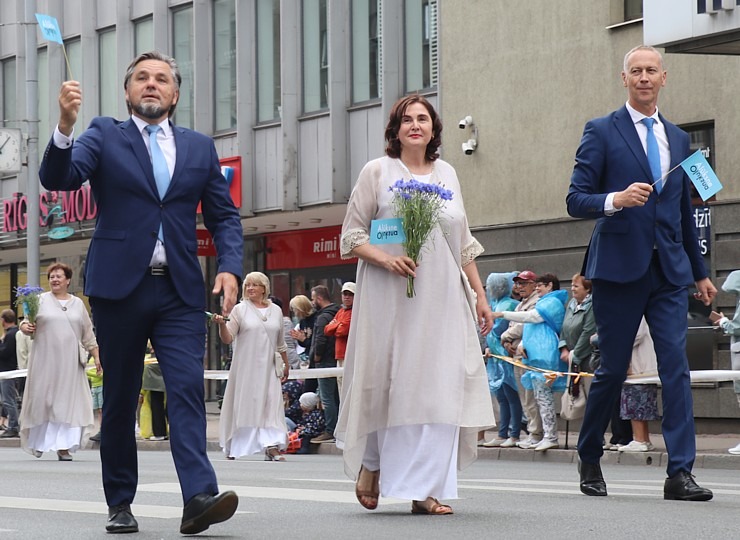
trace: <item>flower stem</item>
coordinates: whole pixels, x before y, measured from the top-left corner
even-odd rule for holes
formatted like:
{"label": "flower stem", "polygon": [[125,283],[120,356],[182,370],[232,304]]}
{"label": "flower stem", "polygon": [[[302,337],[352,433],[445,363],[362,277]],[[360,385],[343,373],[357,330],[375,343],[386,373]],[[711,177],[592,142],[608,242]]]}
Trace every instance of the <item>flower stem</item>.
{"label": "flower stem", "polygon": [[408,276],[407,279],[407,289],[406,294],[408,298],[412,298],[415,296],[414,281],[414,277],[412,276]]}

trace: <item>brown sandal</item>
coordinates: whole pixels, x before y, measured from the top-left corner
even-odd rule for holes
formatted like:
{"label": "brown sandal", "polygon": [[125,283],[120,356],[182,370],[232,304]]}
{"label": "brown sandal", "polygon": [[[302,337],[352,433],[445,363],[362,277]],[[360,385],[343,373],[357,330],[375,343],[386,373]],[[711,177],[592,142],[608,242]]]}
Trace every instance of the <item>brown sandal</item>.
{"label": "brown sandal", "polygon": [[[379,495],[379,481],[380,471],[370,471],[361,466],[355,490],[357,499],[363,507],[369,510],[373,510],[377,508]],[[359,487],[361,479],[364,479],[364,475],[369,475],[371,479],[372,487],[370,490],[363,490]],[[363,498],[375,499],[369,502],[363,501]]]}
{"label": "brown sandal", "polygon": [[[412,501],[412,507],[411,512],[412,514],[433,515],[449,515],[454,513],[451,507],[448,505],[440,503],[437,499],[430,497],[423,501]],[[427,502],[431,502],[430,506],[425,506]]]}

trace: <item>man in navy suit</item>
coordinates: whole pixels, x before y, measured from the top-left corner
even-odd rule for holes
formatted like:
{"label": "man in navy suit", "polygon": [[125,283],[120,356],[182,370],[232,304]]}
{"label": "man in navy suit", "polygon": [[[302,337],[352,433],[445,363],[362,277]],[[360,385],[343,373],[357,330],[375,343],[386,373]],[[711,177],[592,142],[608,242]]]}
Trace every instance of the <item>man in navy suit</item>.
{"label": "man in navy suit", "polygon": [[[646,317],[655,345],[663,397],[663,433],[669,457],[664,492],[665,499],[703,501],[712,499],[712,491],[697,486],[691,474],[696,451],[690,375],[685,351],[689,286],[695,283],[698,297],[708,306],[717,292],[707,273],[698,245],[693,220],[688,179],[680,167],[665,175],[689,155],[689,136],[658,113],[657,98],[667,79],[661,54],[652,47],[640,46],[629,51],[624,59],[623,84],[628,90],[628,100],[625,106],[607,116],[589,121],[585,126],[567,196],[567,211],[573,217],[597,220],[588,248],[582,273],[593,282],[593,305],[600,345],[601,363],[591,388],[578,444],[580,487],[585,495],[605,496],[607,492],[599,463],[603,450],[603,436],[630,362],[633,342],[642,317]],[[653,159],[648,158],[652,129]]]}
{"label": "man in navy suit", "polygon": [[206,295],[201,268],[197,258],[196,221],[197,205],[201,205],[204,224],[212,234],[218,253],[218,270],[212,294],[223,294],[223,315],[228,315],[236,301],[239,277],[242,273],[242,231],[239,216],[222,175],[213,141],[207,136],[173,125],[169,120],[178,101],[181,77],[174,59],[155,51],[138,56],[129,66],[124,79],[125,98],[131,117],[123,122],[107,117],[97,117],[77,140],[72,139],[82,97],[78,81],[63,82],[59,96],[60,118],[39,170],[42,184],[49,190],[76,190],[89,179],[99,212],[85,264],[85,294],[89,296],[104,370],[104,404],[100,447],[104,490],[109,508],[108,533],[138,532],[138,524],[129,507],[135,496],[138,479],[135,431],[135,418],[147,340],[154,346],[167,388],[171,447],[185,506],[180,531],[184,534],[197,533],[234,515],[239,499],[233,491],[219,494],[215,473],[207,456],[203,372],[206,332],[204,312]]}

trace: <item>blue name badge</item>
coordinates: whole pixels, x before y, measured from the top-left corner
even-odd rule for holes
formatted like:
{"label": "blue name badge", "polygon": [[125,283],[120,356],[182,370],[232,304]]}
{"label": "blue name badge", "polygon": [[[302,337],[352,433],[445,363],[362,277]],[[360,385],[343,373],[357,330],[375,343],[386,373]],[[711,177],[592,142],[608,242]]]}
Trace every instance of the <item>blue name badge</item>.
{"label": "blue name badge", "polygon": [[402,220],[399,218],[390,218],[392,219],[373,220],[371,223],[370,244],[397,244],[405,242],[405,235],[403,229]]}

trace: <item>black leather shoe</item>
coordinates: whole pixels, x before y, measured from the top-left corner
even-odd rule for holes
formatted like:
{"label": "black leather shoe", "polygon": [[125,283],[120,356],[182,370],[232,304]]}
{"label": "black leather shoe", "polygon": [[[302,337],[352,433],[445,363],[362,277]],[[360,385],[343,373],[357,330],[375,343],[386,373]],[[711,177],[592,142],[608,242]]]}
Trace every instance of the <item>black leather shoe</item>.
{"label": "black leather shoe", "polygon": [[6,429],[0,436],[0,438],[4,439],[9,438],[18,438],[20,433],[16,430]]}
{"label": "black leather shoe", "polygon": [[225,521],[232,517],[236,510],[238,505],[238,495],[233,491],[227,491],[216,496],[205,494],[205,493],[194,496],[185,506],[180,530],[181,534],[196,534],[208,529],[210,525]]}
{"label": "black leather shoe", "polygon": [[664,486],[664,499],[669,500],[696,501],[708,501],[713,498],[713,494],[711,490],[701,487],[697,485],[692,474],[686,471],[681,471],[672,477],[666,479]]}
{"label": "black leather shoe", "polygon": [[607,496],[607,491],[606,484],[603,478],[599,463],[594,464],[584,463],[579,459],[578,462],[578,469],[580,477],[580,489],[583,494],[590,496]]}
{"label": "black leather shoe", "polygon": [[126,504],[109,507],[109,518],[106,527],[107,532],[112,533],[134,533],[139,531],[138,524],[131,511],[130,505]]}

